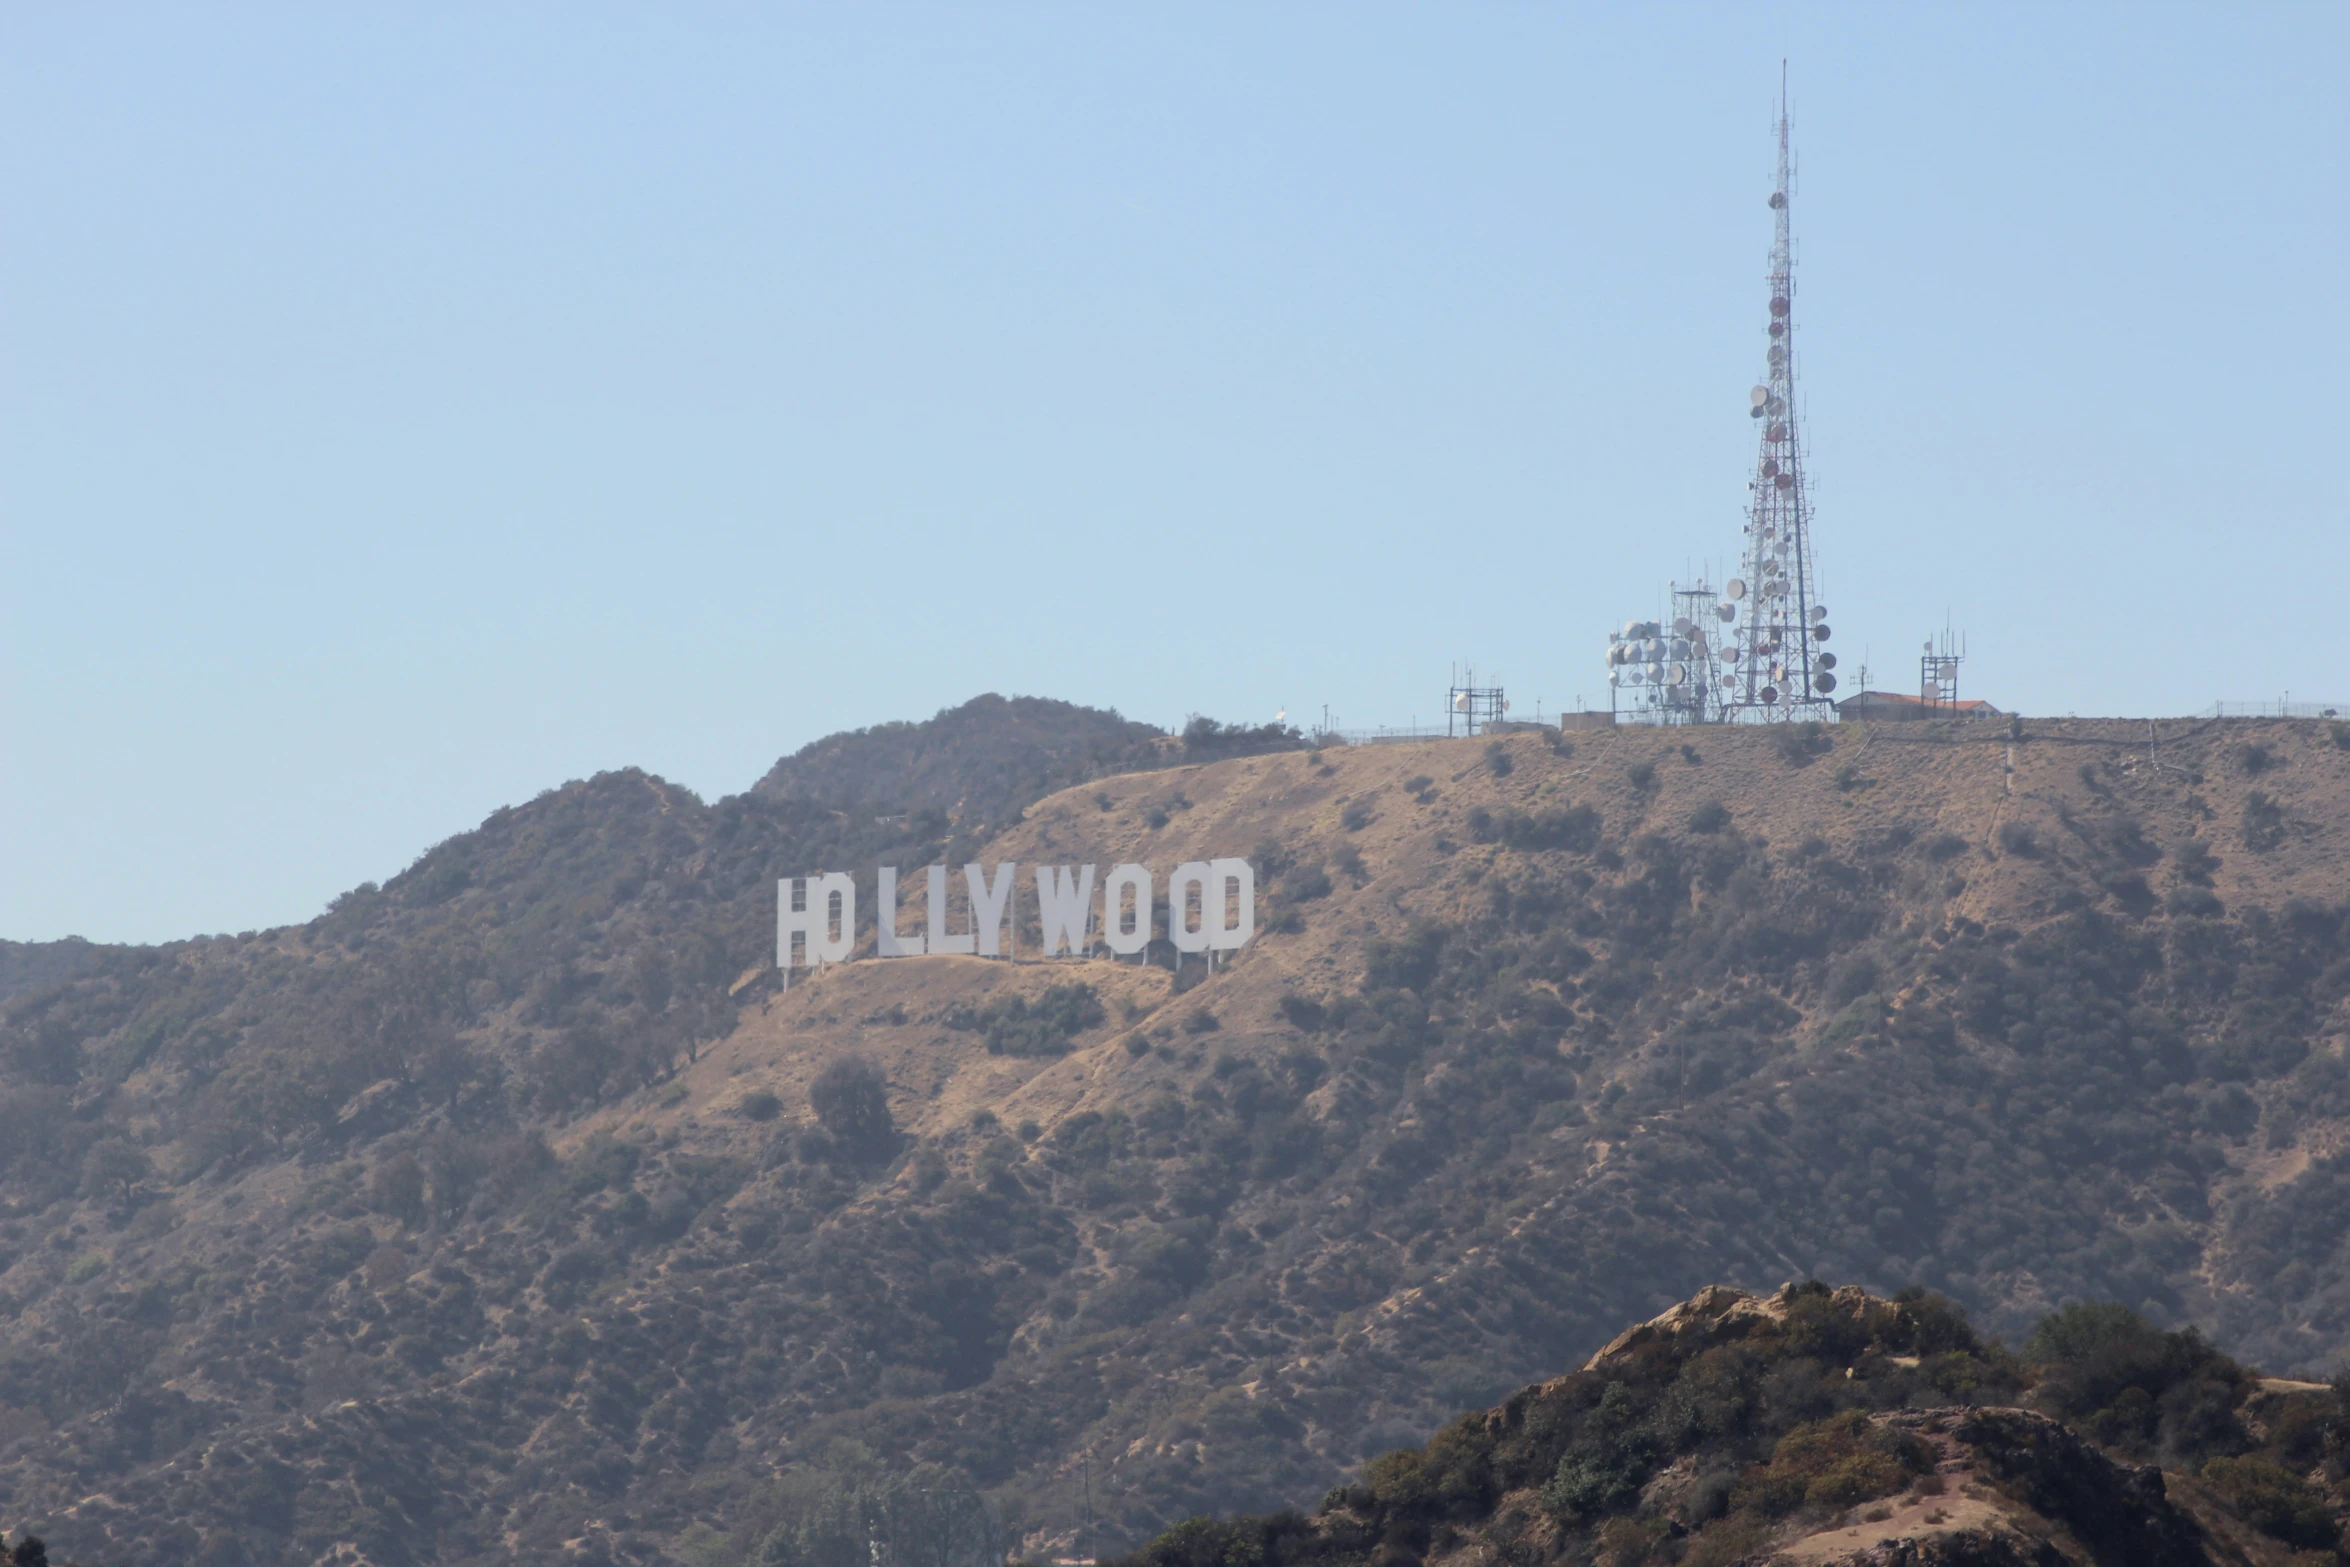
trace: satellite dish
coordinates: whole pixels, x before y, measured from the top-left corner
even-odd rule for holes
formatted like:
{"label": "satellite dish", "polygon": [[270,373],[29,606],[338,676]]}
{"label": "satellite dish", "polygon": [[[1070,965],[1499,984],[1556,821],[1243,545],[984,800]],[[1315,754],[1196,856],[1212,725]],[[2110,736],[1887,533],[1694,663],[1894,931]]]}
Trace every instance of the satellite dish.
{"label": "satellite dish", "polygon": [[1765,685],[1759,693],[1760,700],[1766,705],[1771,705],[1776,703],[1778,699],[1778,692],[1774,687]]}
{"label": "satellite dish", "polygon": [[1751,389],[1750,397],[1752,406],[1760,408],[1766,405],[1770,399],[1770,393],[1767,387],[1758,385]]}
{"label": "satellite dish", "polygon": [[1286,722],[1286,708],[1277,711],[1274,722],[1278,725]]}
{"label": "satellite dish", "polygon": [[1465,712],[1469,709],[1470,701],[1468,693],[1464,691],[1458,693],[1454,696],[1452,705],[1455,711]]}
{"label": "satellite dish", "polygon": [[1762,474],[1766,477],[1774,476],[1778,471],[1778,465],[1776,459],[1766,459],[1762,465]]}
{"label": "satellite dish", "polygon": [[1823,642],[1829,640],[1832,629],[1824,623],[1815,625],[1812,629],[1812,635],[1815,640]]}
{"label": "satellite dish", "polygon": [[1787,357],[1787,349],[1782,345],[1774,342],[1768,352],[1768,360],[1774,367],[1785,364]]}
{"label": "satellite dish", "polygon": [[1676,664],[1670,667],[1668,679],[1671,685],[1678,686],[1688,682],[1688,670],[1686,666],[1681,664]]}
{"label": "satellite dish", "polygon": [[1811,617],[1815,621],[1826,621],[1828,612],[1824,605],[1815,604],[1812,608]]}
{"label": "satellite dish", "polygon": [[1775,477],[1773,481],[1777,488],[1784,490],[1791,489],[1794,481],[1791,472],[1780,472]]}
{"label": "satellite dish", "polygon": [[1732,604],[1724,603],[1716,606],[1716,613],[1719,619],[1724,622],[1731,622],[1735,617],[1736,611]]}
{"label": "satellite dish", "polygon": [[1621,671],[1611,668],[1606,675],[1610,686],[1621,684]]}
{"label": "satellite dish", "polygon": [[1817,690],[1824,694],[1832,692],[1836,689],[1837,681],[1833,674],[1822,672],[1815,677],[1814,684]]}
{"label": "satellite dish", "polygon": [[1673,629],[1676,635],[1686,637],[1692,635],[1696,628],[1694,622],[1687,617],[1679,617],[1673,623]]}
{"label": "satellite dish", "polygon": [[1637,666],[1628,671],[1629,683],[1635,686],[1643,684],[1644,680],[1643,671]]}
{"label": "satellite dish", "polygon": [[1774,296],[1770,302],[1770,312],[1772,316],[1783,318],[1789,314],[1791,302],[1787,296]]}
{"label": "satellite dish", "polygon": [[1783,209],[1787,204],[1786,195],[1782,192],[1774,191],[1768,201],[1769,207],[1774,210]]}
{"label": "satellite dish", "polygon": [[1746,584],[1742,578],[1732,577],[1725,583],[1724,598],[1733,604],[1743,599],[1746,594]]}
{"label": "satellite dish", "polygon": [[1816,662],[1821,669],[1832,669],[1836,667],[1837,657],[1833,652],[1823,652],[1818,655]]}
{"label": "satellite dish", "polygon": [[1931,654],[1934,650],[1934,645],[1933,640],[1929,639],[1924,642],[1923,646],[1924,650],[1927,654]]}
{"label": "satellite dish", "polygon": [[1511,710],[1511,703],[1505,698],[1501,705],[1502,712],[1506,714]]}

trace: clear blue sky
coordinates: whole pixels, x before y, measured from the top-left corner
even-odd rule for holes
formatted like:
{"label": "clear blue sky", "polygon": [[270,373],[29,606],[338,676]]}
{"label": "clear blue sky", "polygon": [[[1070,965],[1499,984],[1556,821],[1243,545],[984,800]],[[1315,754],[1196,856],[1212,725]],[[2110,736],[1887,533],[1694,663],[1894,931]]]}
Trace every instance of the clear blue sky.
{"label": "clear blue sky", "polygon": [[1060,696],[1160,722],[1334,712],[1356,726],[1434,714],[1454,658],[1502,673],[1520,709],[1600,700],[1605,627],[1656,608],[1665,579],[1735,552],[1762,356],[1772,112],[1789,57],[1798,143],[1799,359],[1811,437],[1821,583],[1848,660],[1867,647],[1878,686],[1913,685],[1917,643],[1948,616],[1972,637],[1965,691],[2032,713],[2184,713],[2223,697],[2350,697],[2349,639],[2324,618],[2350,591],[2350,6],[1499,6],[467,6],[10,6],[0,36],[0,937],[146,939],[289,922],[542,787],[631,763],[721,795],[810,738],[999,691]]}

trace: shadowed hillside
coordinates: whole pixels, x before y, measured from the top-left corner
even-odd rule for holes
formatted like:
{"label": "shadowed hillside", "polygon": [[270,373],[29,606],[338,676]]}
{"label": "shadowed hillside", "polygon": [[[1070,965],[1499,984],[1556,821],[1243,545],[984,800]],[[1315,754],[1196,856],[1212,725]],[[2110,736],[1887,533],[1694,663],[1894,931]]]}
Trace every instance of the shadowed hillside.
{"label": "shadowed hillside", "polygon": [[1027,804],[1061,787],[1112,772],[1132,771],[1160,764],[1167,739],[1161,730],[1116,715],[1047,699],[987,695],[921,723],[892,723],[827,737],[780,761],[754,788],[760,795],[833,804],[852,802],[903,812],[932,811],[966,823],[1002,823]]}
{"label": "shadowed hillside", "polygon": [[[508,810],[300,929],[146,949],[91,949],[8,1003],[0,1056],[8,1321],[0,1340],[0,1521],[35,1523],[88,1558],[305,1561],[352,1541],[369,1561],[788,1559],[846,1487],[893,1473],[927,1497],[967,1484],[1035,1551],[1132,1545],[1187,1514],[1305,1502],[1353,1465],[1588,1354],[1620,1327],[1717,1280],[1760,1291],[1813,1275],[1941,1289],[2011,1340],[2064,1299],[2115,1298],[2277,1371],[2329,1372],[2350,1342],[2346,866],[2350,752],[2319,724],[2038,722],[2027,726],[1606,734],[1253,755],[1086,778],[1123,721],[985,700],[926,725],[822,742],[747,795],[709,805],[643,774],[607,775]],[[1226,966],[939,958],[842,966],[773,986],[774,878],[936,859],[1171,864],[1212,853],[1252,855],[1264,890],[1258,940]],[[964,744],[985,794],[951,789]]]}

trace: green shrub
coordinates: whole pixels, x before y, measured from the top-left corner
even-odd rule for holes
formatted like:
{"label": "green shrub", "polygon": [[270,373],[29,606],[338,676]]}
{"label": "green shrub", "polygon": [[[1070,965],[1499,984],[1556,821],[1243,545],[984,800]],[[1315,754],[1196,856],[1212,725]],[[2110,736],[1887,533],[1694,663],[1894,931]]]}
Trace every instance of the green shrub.
{"label": "green shrub", "polygon": [[2221,1457],[2206,1463],[2201,1478],[2244,1520],[2258,1530],[2291,1545],[2313,1550],[2328,1550],[2337,1544],[2341,1532],[2323,1493],[2304,1478],[2276,1464],[2253,1458]]}
{"label": "green shrub", "polygon": [[1423,922],[1398,939],[1374,939],[1366,956],[1365,985],[1368,990],[1397,989],[1425,992],[1434,980],[1446,945],[1453,933],[1447,926]]}
{"label": "green shrub", "polygon": [[2240,825],[2240,836],[2244,847],[2254,852],[2268,852],[2281,845],[2286,837],[2282,809],[2271,796],[2261,789],[2247,792],[2242,811]]}
{"label": "green shrub", "polygon": [[1772,731],[1773,748],[1781,761],[1792,767],[1802,767],[1833,749],[1834,742],[1822,723],[1815,721],[1777,725]]}
{"label": "green shrub", "polygon": [[2211,1346],[2193,1327],[2172,1333],[2156,1327],[2119,1302],[2089,1302],[2070,1304],[2042,1319],[2025,1344],[2024,1359],[2041,1371],[2037,1398],[2060,1416],[2078,1421],[2100,1442],[2132,1450],[2160,1449],[2174,1458],[2188,1460],[2243,1451],[2249,1441],[2233,1409],[2250,1375]]}
{"label": "green shrub", "polygon": [[819,1125],[853,1155],[870,1158],[881,1157],[895,1148],[896,1132],[887,1099],[887,1082],[879,1067],[859,1057],[842,1057],[829,1064],[812,1079],[808,1092],[811,1109]]}
{"label": "green shrub", "polygon": [[1328,895],[1332,891],[1333,883],[1322,863],[1315,862],[1299,866],[1286,877],[1282,884],[1283,897],[1292,902],[1305,902],[1317,900]]}
{"label": "green shrub", "polygon": [[1552,1511],[1577,1517],[1599,1516],[1629,1508],[1655,1468],[1659,1446],[1653,1435],[1635,1424],[1636,1404],[1622,1382],[1609,1383],[1578,1440],[1564,1453],[1541,1492],[1541,1502]]}
{"label": "green shrub", "polygon": [[1802,1504],[1839,1510],[1902,1490],[1913,1476],[1933,1468],[1933,1451],[1916,1436],[1877,1425],[1866,1412],[1855,1409],[1795,1427],[1776,1443],[1770,1462],[1745,1476],[1732,1496],[1734,1507],[1774,1515],[1783,1514]]}
{"label": "green shrub", "polygon": [[1480,807],[1470,811],[1465,821],[1477,842],[1498,842],[1520,852],[1555,850],[1588,853],[1599,844],[1602,825],[1598,812],[1587,806],[1554,808],[1532,813],[1512,809],[1496,815]]}
{"label": "green shrub", "polygon": [[957,1007],[949,1011],[943,1022],[953,1030],[982,1033],[989,1054],[1019,1057],[1056,1056],[1066,1053],[1072,1038],[1103,1022],[1106,1015],[1095,990],[1087,983],[1051,985],[1032,1003],[1020,996],[1001,997],[984,1008]]}
{"label": "green shrub", "polygon": [[1304,1032],[1316,1032],[1324,1025],[1327,1010],[1320,1002],[1290,993],[1280,998],[1278,1005],[1283,1017],[1293,1026]]}
{"label": "green shrub", "polygon": [[1257,726],[1226,724],[1195,714],[1186,724],[1181,737],[1186,760],[1203,761],[1235,756],[1306,748],[1307,742],[1300,730],[1276,722]]}

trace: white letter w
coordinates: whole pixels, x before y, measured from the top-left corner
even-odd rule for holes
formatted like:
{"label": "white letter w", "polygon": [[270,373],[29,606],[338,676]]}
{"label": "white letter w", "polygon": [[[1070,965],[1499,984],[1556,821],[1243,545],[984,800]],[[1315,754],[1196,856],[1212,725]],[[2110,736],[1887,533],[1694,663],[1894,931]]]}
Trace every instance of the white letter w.
{"label": "white letter w", "polygon": [[1035,870],[1043,951],[1047,958],[1064,951],[1082,954],[1089,936],[1096,867],[1088,864],[1078,867],[1036,866]]}

